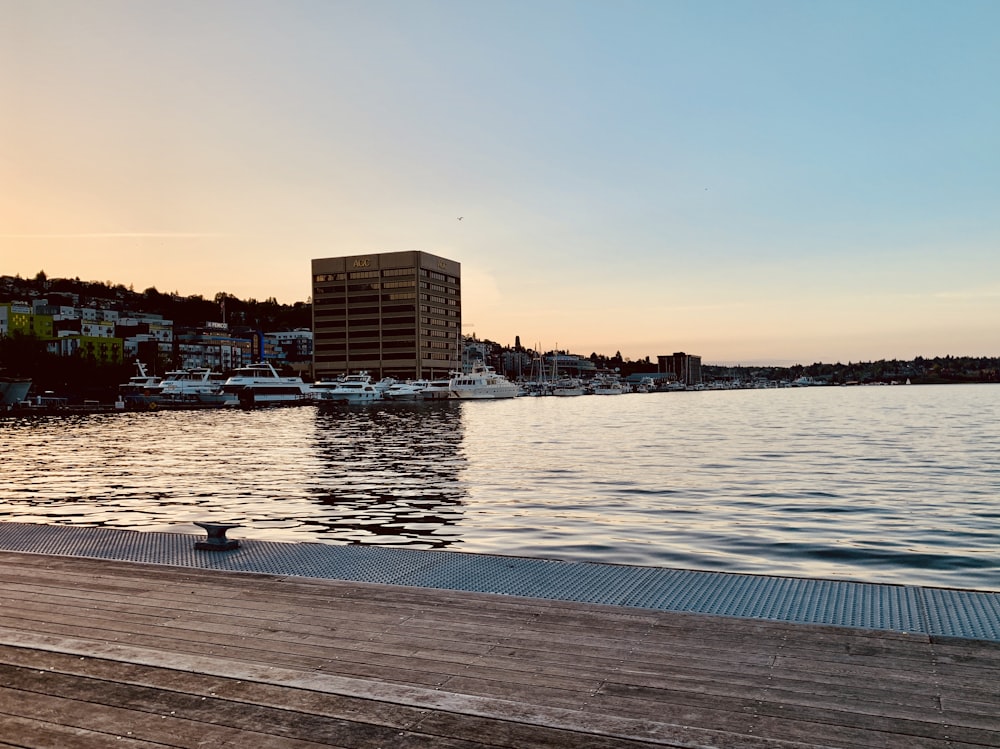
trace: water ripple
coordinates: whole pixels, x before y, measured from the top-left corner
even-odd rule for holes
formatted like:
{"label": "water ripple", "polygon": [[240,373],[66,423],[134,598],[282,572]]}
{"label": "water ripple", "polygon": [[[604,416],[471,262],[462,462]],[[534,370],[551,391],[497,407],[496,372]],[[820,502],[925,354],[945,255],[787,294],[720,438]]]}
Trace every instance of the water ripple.
{"label": "water ripple", "polygon": [[998,388],[990,385],[898,388],[832,388],[663,394],[611,398],[533,399],[477,403],[393,404],[367,409],[294,409],[126,414],[0,422],[0,520],[194,531],[193,520],[240,521],[244,537],[336,543],[391,545],[744,572],[1000,589],[1000,552],[995,541],[1000,509]]}

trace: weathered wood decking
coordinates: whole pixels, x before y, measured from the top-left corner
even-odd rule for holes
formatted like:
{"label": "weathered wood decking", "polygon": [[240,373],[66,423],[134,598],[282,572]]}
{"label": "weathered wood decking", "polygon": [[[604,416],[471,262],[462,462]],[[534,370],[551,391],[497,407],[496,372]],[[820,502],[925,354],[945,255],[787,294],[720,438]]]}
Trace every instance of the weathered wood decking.
{"label": "weathered wood decking", "polygon": [[371,584],[223,572],[0,551],[0,747],[315,747],[741,747],[1000,747],[1000,643],[708,616]]}

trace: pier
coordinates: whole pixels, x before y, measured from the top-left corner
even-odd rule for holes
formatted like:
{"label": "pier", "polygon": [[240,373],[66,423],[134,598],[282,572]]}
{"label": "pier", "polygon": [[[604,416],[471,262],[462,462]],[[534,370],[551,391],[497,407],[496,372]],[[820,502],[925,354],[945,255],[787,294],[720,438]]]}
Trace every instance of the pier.
{"label": "pier", "polygon": [[255,747],[788,747],[1000,747],[1000,604],[996,593],[735,575],[467,554],[242,540],[240,548],[210,552],[194,548],[204,536],[1,523],[0,542],[0,747],[149,747],[242,746]]}

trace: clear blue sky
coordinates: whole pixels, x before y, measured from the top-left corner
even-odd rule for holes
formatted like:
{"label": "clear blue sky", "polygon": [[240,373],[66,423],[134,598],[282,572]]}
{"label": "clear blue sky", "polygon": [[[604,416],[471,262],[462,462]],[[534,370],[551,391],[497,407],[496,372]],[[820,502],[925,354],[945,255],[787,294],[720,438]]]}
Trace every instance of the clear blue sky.
{"label": "clear blue sky", "polygon": [[289,303],[307,299],[311,258],[406,249],[424,249],[462,262],[466,332],[499,341],[642,357],[684,350],[718,363],[843,361],[944,354],[1000,356],[1000,1],[621,1],[212,1],[0,0],[0,273],[78,277],[210,297],[219,291]]}

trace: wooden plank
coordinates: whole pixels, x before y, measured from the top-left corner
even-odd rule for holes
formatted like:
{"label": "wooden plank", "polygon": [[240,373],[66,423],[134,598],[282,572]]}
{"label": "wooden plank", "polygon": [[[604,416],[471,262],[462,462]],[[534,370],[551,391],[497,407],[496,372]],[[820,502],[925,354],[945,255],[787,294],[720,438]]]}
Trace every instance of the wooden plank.
{"label": "wooden plank", "polygon": [[318,749],[324,744],[298,740],[286,730],[275,736],[254,728],[256,715],[246,708],[244,714],[245,720],[241,727],[215,724],[178,715],[179,705],[171,700],[172,694],[157,702],[151,701],[139,708],[108,705],[103,700],[123,697],[120,693],[108,695],[96,685],[89,684],[91,699],[78,699],[60,695],[60,686],[50,683],[37,686],[37,692],[0,687],[0,702],[6,715],[25,720],[33,720],[43,725],[61,725],[83,734],[103,734],[107,746],[119,736],[185,749],[237,740],[249,741],[254,747],[288,747],[296,749]]}
{"label": "wooden plank", "polygon": [[[300,653],[323,660],[332,659],[342,661],[346,655],[363,653],[367,665],[380,664],[392,665],[391,660],[385,660],[368,647],[356,649],[350,653],[339,653],[333,648],[325,646],[310,650],[300,647],[303,641],[300,637],[296,643],[284,648],[284,652]],[[230,629],[200,626],[191,624],[194,634],[190,635],[196,640],[221,645],[225,638],[214,636],[218,634],[230,634],[240,636],[242,640],[247,637],[257,635],[257,642],[269,639],[267,635],[261,636],[247,629]],[[131,632],[135,634],[143,633],[161,635],[163,629],[183,626],[175,621],[156,625],[154,629],[143,628],[137,624],[147,620],[140,617],[130,619],[138,625],[131,628]],[[542,671],[536,658],[529,660],[511,658],[504,662],[515,668],[520,664],[528,663],[535,682],[538,683],[538,676]],[[409,653],[407,659],[408,663],[418,663],[422,660],[419,653]],[[571,678],[576,678],[572,673],[577,663],[568,666],[564,661],[562,666]],[[448,666],[437,669],[444,675],[456,672]],[[91,619],[76,617],[77,623],[82,625]],[[459,665],[467,665],[468,659],[463,657],[458,659]],[[135,639],[119,635],[118,639]],[[444,660],[449,661],[454,659],[445,655]],[[494,669],[503,667],[494,664]],[[119,623],[117,619],[112,621]]]}
{"label": "wooden plank", "polygon": [[[72,737],[108,736],[124,712],[140,714],[144,741],[155,734],[155,721],[181,721],[168,741],[191,743],[217,707],[224,719],[210,739],[256,746],[373,741],[401,746],[624,747],[672,744],[762,748],[783,740],[791,746],[898,747],[944,746],[948,742],[1000,748],[999,646],[969,641],[942,641],[901,633],[624,609],[614,607],[358,583],[206,571],[0,552],[0,684],[0,719],[21,722],[40,735],[53,731]],[[53,706],[68,712],[61,723]]]}
{"label": "wooden plank", "polygon": [[223,676],[202,674],[192,671],[136,664],[102,658],[82,657],[50,652],[0,646],[0,663],[9,666],[68,675],[168,691],[175,691],[201,698],[216,698],[312,713],[343,719],[357,719],[364,714],[371,723],[403,730],[412,726],[426,713],[424,709],[389,702],[261,683]]}
{"label": "wooden plank", "polygon": [[12,744],[0,739],[0,749],[23,749],[27,748],[52,749],[105,749],[112,744],[123,749],[162,749],[164,743],[141,741],[128,736],[117,734],[113,735],[29,718],[7,715],[0,709],[0,735],[18,743]]}
{"label": "wooden plank", "polygon": [[[164,676],[164,670],[145,667],[127,666],[115,675],[131,684],[141,681],[157,680],[182,693],[235,700],[260,704],[277,700],[282,708],[327,715],[335,708],[355,722],[363,717],[370,722],[372,704],[385,716],[388,708],[394,721],[411,739],[419,733],[427,734],[433,724],[451,725],[449,738],[467,737],[481,745],[520,747],[526,744],[515,737],[514,743],[508,740],[510,736],[539,736],[538,743],[527,743],[532,746],[592,746],[627,747],[648,746],[647,741],[608,737],[608,722],[575,710],[568,722],[565,714],[555,716],[555,723],[570,724],[575,728],[549,727],[544,717],[530,724],[517,722],[509,725],[506,719],[449,713],[444,717],[441,711],[388,706],[382,701],[359,700],[228,679],[207,679],[196,674],[180,673]],[[73,659],[61,654],[40,654],[31,650],[26,656],[17,648],[5,648],[1,651],[6,657],[22,655],[41,679],[47,677],[51,669],[81,671],[89,671],[96,675],[121,665],[94,659]],[[643,730],[654,731],[663,728],[643,723]],[[448,742],[435,739],[432,746],[446,746]],[[474,732],[487,729],[486,736]],[[501,714],[510,714],[509,708]],[[667,727],[674,732],[680,729]]]}

